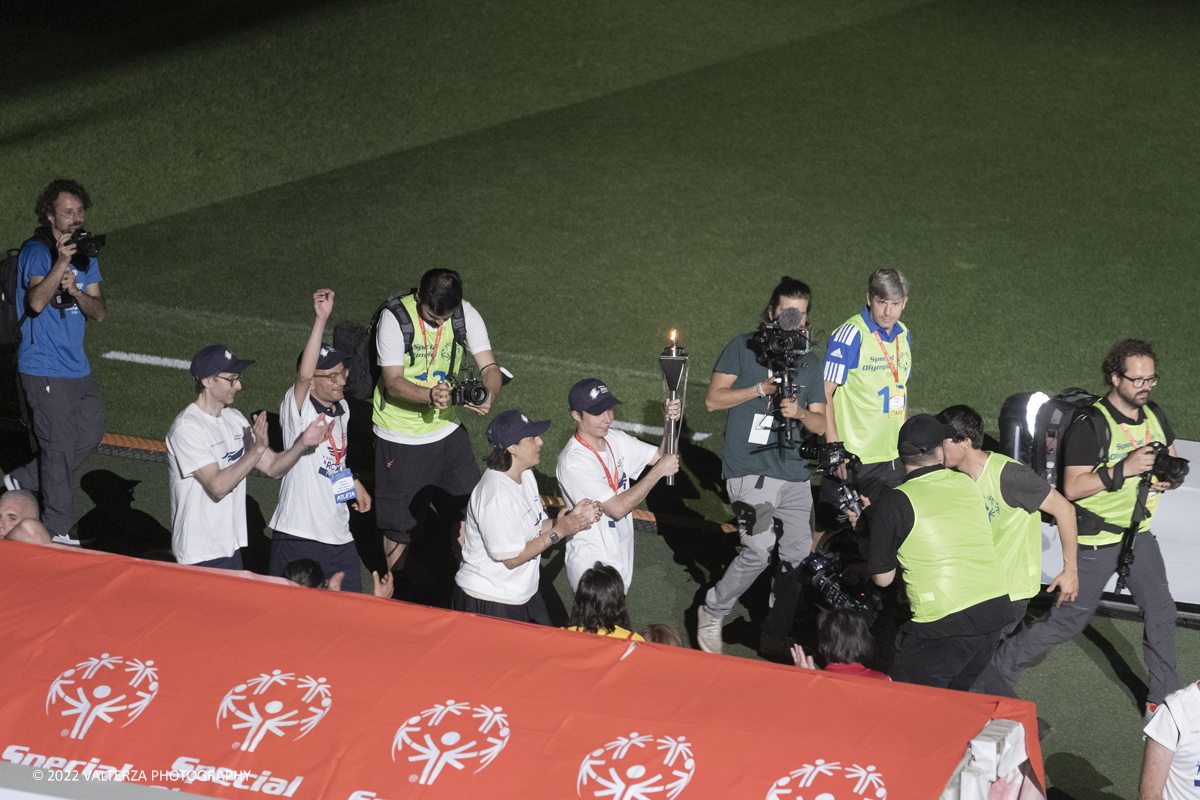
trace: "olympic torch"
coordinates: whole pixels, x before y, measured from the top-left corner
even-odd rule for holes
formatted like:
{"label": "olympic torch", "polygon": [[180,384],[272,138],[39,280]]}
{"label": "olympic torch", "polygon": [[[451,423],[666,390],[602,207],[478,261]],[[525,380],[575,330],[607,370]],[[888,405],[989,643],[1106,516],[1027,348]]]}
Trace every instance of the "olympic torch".
{"label": "olympic torch", "polygon": [[[688,355],[686,350],[679,346],[677,339],[677,331],[673,329],[670,333],[670,343],[663,351],[659,358],[660,369],[663,375],[664,400],[681,400],[679,419],[671,420],[664,407],[664,453],[669,454],[677,454],[685,401],[688,372]],[[675,485],[675,475],[666,477],[666,485],[671,486]]]}

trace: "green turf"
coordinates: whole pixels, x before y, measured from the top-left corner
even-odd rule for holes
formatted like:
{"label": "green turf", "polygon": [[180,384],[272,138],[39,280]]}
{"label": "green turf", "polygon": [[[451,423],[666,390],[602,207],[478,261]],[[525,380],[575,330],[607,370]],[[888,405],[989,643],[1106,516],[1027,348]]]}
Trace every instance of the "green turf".
{"label": "green turf", "polygon": [[[518,376],[497,403],[554,421],[545,452],[555,454],[571,432],[565,390],[585,374],[602,375],[624,401],[617,418],[655,425],[661,393],[654,359],[673,326],[693,355],[687,424],[713,437],[686,449],[679,489],[653,493],[654,511],[725,519],[718,474],[725,416],[703,410],[707,377],[721,347],[735,333],[753,327],[771,286],[786,272],[813,285],[815,324],[829,333],[858,308],[870,269],[899,266],[914,286],[904,318],[914,332],[913,410],[930,412],[961,401],[978,407],[994,433],[1000,402],[1015,391],[1099,385],[1099,361],[1112,341],[1131,335],[1157,342],[1163,379],[1155,393],[1181,437],[1200,440],[1199,379],[1187,360],[1198,344],[1192,320],[1200,190],[1186,165],[1196,162],[1197,6],[1132,0],[767,2],[609,3],[595,9],[515,1],[498,5],[205,0],[172,10],[141,0],[84,7],[63,0],[12,13],[12,68],[0,74],[0,238],[11,247],[28,234],[37,189],[61,173],[82,179],[97,201],[88,227],[111,234],[102,261],[110,317],[88,329],[87,349],[106,400],[108,431],[159,439],[192,394],[185,372],[101,360],[109,349],[181,358],[216,340],[255,360],[237,406],[276,409],[310,325],[312,290],[327,285],[339,292],[334,318],[365,318],[388,292],[412,285],[429,266],[455,267],[485,319],[500,360]],[[677,539],[640,539],[634,622],[677,620],[717,562]],[[1082,757],[1129,796],[1137,770],[1124,737],[1105,741],[1083,713],[1076,734],[1059,724],[1065,775],[1085,775]],[[135,495],[159,525],[169,525],[161,467],[105,467],[142,481]],[[1089,658],[1086,642],[1059,649],[1027,682],[1045,673],[1054,687],[1075,677],[1067,656]],[[1047,690],[1045,703],[1065,719],[1091,707]],[[1102,701],[1114,728],[1134,730],[1114,709],[1133,707],[1118,691]],[[68,46],[53,60],[41,52],[48,30]],[[272,482],[250,487],[268,519]],[[1104,633],[1137,642],[1121,622]],[[553,491],[550,463],[541,465],[543,490]],[[483,419],[466,421],[481,448]],[[1078,783],[1078,797],[1101,791]]]}

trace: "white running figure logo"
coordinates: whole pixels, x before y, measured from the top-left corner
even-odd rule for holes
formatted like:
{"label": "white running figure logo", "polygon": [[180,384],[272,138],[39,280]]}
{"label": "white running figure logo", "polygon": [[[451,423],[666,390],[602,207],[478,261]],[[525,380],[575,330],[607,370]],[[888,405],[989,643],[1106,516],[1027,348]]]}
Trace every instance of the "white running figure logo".
{"label": "white running figure logo", "polygon": [[[843,790],[847,787],[841,780],[849,780],[855,782],[850,790],[856,798],[872,797],[878,800],[886,800],[887,792],[881,774],[871,765],[864,767],[854,763],[849,767],[843,767],[840,762],[828,762],[817,758],[814,763],[806,764],[774,782],[766,795],[766,800],[801,800],[809,794],[801,795],[797,790],[815,787],[819,794],[813,795],[814,800],[836,800],[847,795],[836,795],[834,790]],[[841,779],[835,784],[834,778]]]}
{"label": "white running figure logo", "polygon": [[[424,762],[420,775],[411,777],[421,785],[431,785],[447,766],[463,771],[470,759],[479,758],[477,773],[494,761],[509,741],[510,732],[507,715],[501,706],[493,707],[484,704],[474,707],[469,703],[450,699],[407,719],[398,729],[393,739],[392,758],[395,762],[397,754],[405,755],[410,763]],[[412,754],[406,755],[406,747]]]}
{"label": "white running figure logo", "polygon": [[[297,681],[296,674],[276,669],[269,674],[264,673],[236,686],[227,693],[219,705],[216,721],[218,729],[227,718],[241,720],[230,725],[231,730],[246,731],[242,741],[234,744],[239,750],[253,753],[269,732],[277,737],[283,737],[287,729],[298,725],[299,734],[294,739],[304,738],[328,713],[332,706],[331,688],[324,677],[316,678],[307,675]],[[307,711],[310,716],[299,718],[302,711]],[[271,698],[264,697],[269,693]]]}
{"label": "white running figure logo", "polygon": [[[68,736],[73,739],[83,739],[97,719],[111,724],[116,713],[124,711],[128,718],[121,727],[125,727],[142,714],[158,693],[159,685],[154,660],[127,659],[104,652],[100,657],[88,658],[57,676],[52,683],[46,699],[45,709],[48,716],[52,707],[61,708],[61,716],[76,718]],[[113,691],[121,691],[121,687],[112,685],[126,679],[117,669],[122,664],[126,665],[122,672],[133,673],[127,682],[128,690],[113,697]]]}
{"label": "white running figure logo", "polygon": [[664,736],[660,738],[633,732],[626,736],[621,736],[586,755],[581,763],[577,777],[576,793],[583,798],[585,789],[589,789],[593,798],[607,798],[611,800],[655,800],[651,795],[664,792],[665,800],[675,800],[690,782],[695,772],[695,762],[690,743],[685,736]]}

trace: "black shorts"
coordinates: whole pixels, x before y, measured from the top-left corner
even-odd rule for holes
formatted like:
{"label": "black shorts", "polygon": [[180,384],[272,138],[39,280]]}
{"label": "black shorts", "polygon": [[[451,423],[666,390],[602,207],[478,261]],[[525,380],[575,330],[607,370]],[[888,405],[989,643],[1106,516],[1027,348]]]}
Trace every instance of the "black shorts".
{"label": "black shorts", "polygon": [[387,538],[401,544],[408,544],[431,504],[438,506],[438,512],[456,522],[461,520],[471,493],[482,475],[472,450],[468,433],[461,425],[448,436],[431,444],[415,445],[401,444],[380,438],[376,438],[376,466],[374,506],[378,527]]}
{"label": "black shorts", "polygon": [[552,625],[547,609],[540,593],[535,593],[531,599],[523,604],[515,605],[483,600],[468,595],[456,584],[452,597],[451,604],[452,610],[460,611],[493,617],[533,623],[548,626]]}
{"label": "black shorts", "polygon": [[327,580],[339,571],[344,573],[341,590],[362,593],[362,584],[360,560],[354,542],[337,545],[324,543],[279,531],[274,531],[271,542],[268,576],[282,576],[289,563],[301,559],[311,559],[320,564]]}

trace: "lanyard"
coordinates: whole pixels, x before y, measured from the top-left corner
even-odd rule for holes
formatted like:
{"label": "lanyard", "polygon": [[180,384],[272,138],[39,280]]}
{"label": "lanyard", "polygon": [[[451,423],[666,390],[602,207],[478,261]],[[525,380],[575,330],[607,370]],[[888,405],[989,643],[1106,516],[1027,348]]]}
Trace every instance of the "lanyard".
{"label": "lanyard", "polygon": [[331,450],[335,459],[335,466],[340,467],[342,459],[346,454],[348,447],[346,440],[346,430],[345,423],[341,422],[341,432],[342,446],[339,451],[333,436],[332,429],[328,434],[328,439]]}
{"label": "lanyard", "polygon": [[[614,458],[614,465],[613,472],[610,472],[603,458],[595,449],[576,433],[574,438],[595,455],[599,461],[604,471],[606,478],[608,484],[614,493],[618,491],[619,484],[614,473],[616,469],[615,455]],[[612,448],[608,448],[610,453]]]}
{"label": "lanyard", "polygon": [[[1131,444],[1136,449],[1140,447],[1134,437],[1125,423],[1119,423],[1122,430]],[[1149,426],[1148,424],[1145,433],[1145,445],[1149,445],[1151,441],[1151,435]]]}
{"label": "lanyard", "polygon": [[[874,335],[881,349],[897,385],[901,385],[898,372],[898,368],[887,351],[881,338],[878,331],[874,331]],[[899,356],[899,338],[902,331],[897,333],[896,344],[896,362],[898,362]]]}
{"label": "lanyard", "polygon": [[426,329],[423,319],[418,314],[418,318],[422,333],[424,343],[426,347],[426,375],[428,379],[432,364],[432,362],[436,356],[440,345],[440,341],[444,328],[444,323],[438,330],[433,350],[431,356],[428,344]]}

